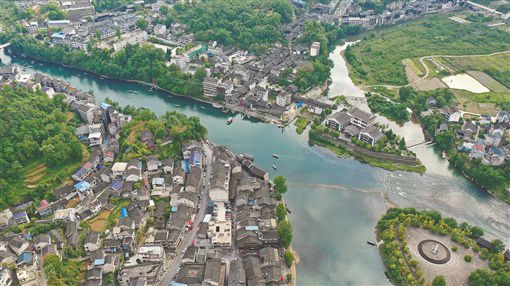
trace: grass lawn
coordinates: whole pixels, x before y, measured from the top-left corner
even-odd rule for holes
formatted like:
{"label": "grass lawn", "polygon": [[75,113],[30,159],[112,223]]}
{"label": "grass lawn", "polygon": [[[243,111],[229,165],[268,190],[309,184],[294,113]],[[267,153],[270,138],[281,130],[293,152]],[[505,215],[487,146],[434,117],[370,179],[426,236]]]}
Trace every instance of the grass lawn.
{"label": "grass lawn", "polygon": [[456,69],[460,71],[465,70],[477,70],[482,71],[486,69],[494,69],[499,71],[503,71],[510,70],[510,52],[490,56],[468,57],[445,58],[441,58],[441,61],[447,65]]}
{"label": "grass lawn", "polygon": [[452,90],[455,96],[455,100],[459,103],[460,108],[466,111],[482,114],[486,114],[495,115],[500,108],[497,107],[497,103],[510,102],[510,93],[497,93],[491,92],[478,94],[472,93],[468,91],[462,90]]}
{"label": "grass lawn", "polygon": [[497,29],[493,29],[483,24],[475,24],[463,25],[448,19],[449,15],[442,15],[422,19],[398,25],[390,28],[368,33],[367,37],[346,50],[345,56],[350,66],[350,76],[356,84],[375,85],[379,84],[402,85],[407,84],[405,68],[401,60],[418,58],[423,56],[438,55],[460,55],[487,54],[500,51],[510,50],[510,42],[507,33]]}
{"label": "grass lawn", "polygon": [[307,119],[303,117],[298,117],[298,118],[294,123],[294,124],[296,127],[296,131],[298,134],[302,134],[308,125],[309,123],[308,119]]}

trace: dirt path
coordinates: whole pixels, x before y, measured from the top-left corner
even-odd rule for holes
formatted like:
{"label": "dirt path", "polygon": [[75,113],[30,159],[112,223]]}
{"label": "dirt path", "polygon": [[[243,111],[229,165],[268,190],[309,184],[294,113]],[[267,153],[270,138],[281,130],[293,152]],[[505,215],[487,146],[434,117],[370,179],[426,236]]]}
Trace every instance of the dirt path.
{"label": "dirt path", "polygon": [[425,74],[417,79],[408,83],[409,84],[403,85],[369,85],[365,87],[382,87],[390,89],[394,89],[404,87],[410,86],[411,84],[416,83],[425,79],[429,76],[430,72],[428,67],[427,66],[424,61],[429,60],[433,58],[462,58],[479,57],[492,56],[500,54],[509,53],[510,53],[510,49],[509,51],[502,51],[489,54],[485,54],[465,55],[434,55],[424,56],[419,58],[420,63],[425,69]]}

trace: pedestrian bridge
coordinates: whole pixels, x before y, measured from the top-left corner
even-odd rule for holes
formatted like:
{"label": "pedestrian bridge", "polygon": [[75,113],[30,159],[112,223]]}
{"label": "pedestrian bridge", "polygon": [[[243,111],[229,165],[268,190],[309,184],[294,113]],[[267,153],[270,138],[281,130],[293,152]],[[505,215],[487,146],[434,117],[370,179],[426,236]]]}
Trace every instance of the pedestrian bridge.
{"label": "pedestrian bridge", "polygon": [[407,149],[411,149],[416,147],[424,145],[431,146],[435,144],[433,141],[422,141],[424,142],[417,143],[410,146],[407,146]]}
{"label": "pedestrian bridge", "polygon": [[1,45],[0,46],[0,50],[5,48],[9,46],[10,46],[11,43],[6,43]]}

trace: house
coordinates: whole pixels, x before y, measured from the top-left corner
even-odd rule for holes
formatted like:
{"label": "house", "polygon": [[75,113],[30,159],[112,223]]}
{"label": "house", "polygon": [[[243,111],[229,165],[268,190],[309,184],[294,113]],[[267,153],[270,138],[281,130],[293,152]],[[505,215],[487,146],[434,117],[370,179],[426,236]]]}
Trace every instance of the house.
{"label": "house", "polygon": [[135,223],[132,218],[128,217],[122,217],[124,218],[120,218],[115,227],[113,228],[112,233],[114,238],[117,239],[122,239],[126,237],[132,237],[134,236],[135,228]]}
{"label": "house", "polygon": [[220,258],[214,258],[207,261],[205,271],[203,283],[202,285],[220,286],[224,286],[225,274],[226,270]]}
{"label": "house", "polygon": [[55,211],[53,219],[55,221],[72,222],[77,221],[76,210],[75,208],[68,208],[66,209],[60,209]]}
{"label": "house", "polygon": [[64,238],[60,232],[56,229],[54,229],[50,231],[49,230],[49,234],[52,242],[56,245],[58,249],[63,249],[64,243]]}
{"label": "house", "polygon": [[100,245],[99,233],[95,231],[90,231],[87,235],[83,243],[84,248],[87,253],[89,253],[95,251],[99,249]]}
{"label": "house", "polygon": [[68,245],[72,247],[76,248],[78,247],[79,237],[78,226],[78,222],[74,221],[70,221],[65,223],[65,235],[67,242]]}
{"label": "house", "polygon": [[19,211],[21,212],[14,213],[11,218],[11,224],[18,225],[28,223],[30,222],[30,220],[26,211]]}
{"label": "house", "polygon": [[145,244],[141,246],[140,246],[137,252],[137,254],[142,262],[153,262],[162,263],[165,261],[166,257],[165,251],[163,246],[162,245],[150,244]]}
{"label": "house", "polygon": [[147,169],[149,172],[153,172],[158,170],[161,165],[161,163],[158,159],[158,156],[154,155],[153,156],[149,156],[146,161]]}
{"label": "house", "polygon": [[160,275],[162,269],[162,265],[159,263],[143,263],[136,265],[123,267],[118,274],[117,278],[121,286],[126,286],[133,285],[139,279],[144,279],[148,285],[155,285]]}
{"label": "house", "polygon": [[6,267],[0,267],[0,284],[1,286],[5,286],[14,285],[13,276],[12,278],[11,270],[10,270]]}
{"label": "house", "polygon": [[471,159],[475,158],[476,159],[482,159],[485,155],[485,147],[483,144],[479,143],[476,143],[472,145],[471,151],[469,155],[470,160]]}
{"label": "house", "polygon": [[115,177],[123,177],[125,176],[125,172],[127,167],[127,163],[125,162],[116,162],[112,167],[111,172],[112,170],[112,175]]}
{"label": "house", "polygon": [[142,130],[140,134],[140,139],[144,144],[149,145],[154,145],[154,136],[150,130],[144,129],[146,130]]}
{"label": "house", "polygon": [[51,244],[51,239],[49,235],[50,234],[40,234],[36,236],[34,241],[35,247],[35,249],[39,251],[45,247]]}
{"label": "house", "polygon": [[129,162],[128,163],[126,168],[125,179],[128,182],[136,182],[140,180],[141,180],[140,160],[134,159]]}
{"label": "house", "polygon": [[320,51],[320,42],[314,42],[311,44],[310,51],[310,56],[315,57],[313,56],[318,56]]}
{"label": "house", "polygon": [[0,212],[0,228],[7,227],[9,224],[13,215],[10,209],[6,209]]}
{"label": "house", "polygon": [[360,109],[356,107],[352,109],[347,113],[351,116],[351,124],[355,125],[361,128],[365,128],[373,123],[376,117],[376,116]]}
{"label": "house", "polygon": [[30,266],[37,262],[37,257],[34,252],[28,251],[24,251],[26,252],[21,253],[18,258],[16,264],[17,267],[26,266]]}
{"label": "house", "polygon": [[36,210],[37,214],[41,217],[43,217],[51,215],[53,212],[53,211],[50,206],[50,204],[46,201],[48,200],[42,200],[40,203],[39,207]]}
{"label": "house", "polygon": [[276,104],[277,106],[284,107],[290,104],[291,102],[292,97],[291,94],[285,91],[280,93],[276,96]]}
{"label": "house", "polygon": [[229,186],[230,176],[230,165],[226,163],[219,161],[221,162],[215,162],[212,168],[212,172],[210,182],[209,196],[212,201],[227,201],[228,199]]}
{"label": "house", "polygon": [[17,255],[19,256],[20,255],[30,247],[29,243],[25,240],[17,236],[14,236],[8,240],[7,243],[7,244],[12,251]]}
{"label": "house", "polygon": [[86,285],[95,285],[99,286],[102,285],[102,269],[100,268],[93,268],[87,271],[86,279],[87,283]]}
{"label": "house", "polygon": [[232,231],[231,233],[232,226],[231,221],[210,221],[208,231],[208,236],[211,240],[211,243],[216,247],[231,247],[232,243]]}
{"label": "house", "polygon": [[342,131],[346,126],[350,124],[351,120],[351,116],[347,113],[343,111],[339,111],[341,112],[337,112],[327,119],[327,126],[332,129],[336,131]]}
{"label": "house", "polygon": [[358,138],[359,140],[367,143],[373,146],[385,135],[376,127],[374,126],[368,126],[365,128],[359,133]]}

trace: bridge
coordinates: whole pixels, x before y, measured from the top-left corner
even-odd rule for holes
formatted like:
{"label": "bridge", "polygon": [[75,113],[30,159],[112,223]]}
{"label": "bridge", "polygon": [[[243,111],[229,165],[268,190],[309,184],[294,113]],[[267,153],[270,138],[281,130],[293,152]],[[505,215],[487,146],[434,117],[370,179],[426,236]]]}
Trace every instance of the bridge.
{"label": "bridge", "polygon": [[0,45],[0,50],[5,48],[11,45],[11,43],[7,43]]}
{"label": "bridge", "polygon": [[431,141],[425,141],[421,142],[414,144],[410,146],[407,146],[407,149],[411,149],[416,147],[424,145],[428,146],[432,146],[435,145],[435,142]]}

